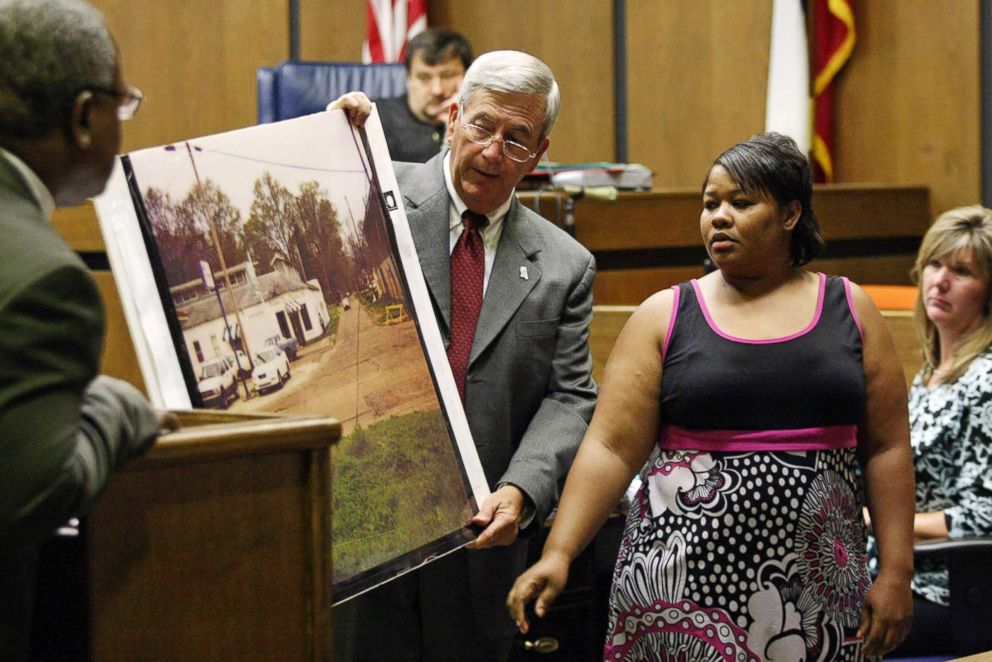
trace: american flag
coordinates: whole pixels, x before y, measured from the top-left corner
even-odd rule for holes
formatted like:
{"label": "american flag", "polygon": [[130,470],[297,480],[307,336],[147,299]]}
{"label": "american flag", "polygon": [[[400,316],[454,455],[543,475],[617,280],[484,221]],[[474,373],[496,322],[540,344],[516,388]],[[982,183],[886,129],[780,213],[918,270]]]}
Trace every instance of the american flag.
{"label": "american flag", "polygon": [[383,62],[402,62],[405,56],[407,43],[410,39],[427,27],[427,17],[426,0],[367,0],[367,37],[363,44],[362,58],[364,63]]}

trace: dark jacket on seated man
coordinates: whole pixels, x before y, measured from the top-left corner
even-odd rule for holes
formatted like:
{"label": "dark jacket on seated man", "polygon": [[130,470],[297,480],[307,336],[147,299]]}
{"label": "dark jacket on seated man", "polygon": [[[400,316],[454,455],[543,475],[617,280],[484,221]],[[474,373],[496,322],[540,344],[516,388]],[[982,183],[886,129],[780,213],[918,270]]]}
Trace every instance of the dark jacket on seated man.
{"label": "dark jacket on seated man", "polygon": [[376,104],[383,127],[391,159],[395,161],[425,163],[439,153],[444,136],[445,126],[423,122],[410,111],[407,94],[405,94],[399,97],[377,100]]}

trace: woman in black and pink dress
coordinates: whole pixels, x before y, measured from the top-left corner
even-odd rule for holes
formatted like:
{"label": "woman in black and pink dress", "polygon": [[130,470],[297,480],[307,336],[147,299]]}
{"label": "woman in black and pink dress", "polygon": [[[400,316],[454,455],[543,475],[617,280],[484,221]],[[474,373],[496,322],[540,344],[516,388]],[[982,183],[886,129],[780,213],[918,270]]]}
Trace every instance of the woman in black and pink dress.
{"label": "woman in black and pink dress", "polygon": [[[507,600],[512,616],[525,631],[524,604],[536,598],[535,612],[540,617],[565,584],[569,564],[592,537],[639,469],[642,482],[630,509],[613,581],[604,660],[816,660],[861,659],[886,653],[904,637],[911,620],[913,481],[904,377],[885,323],[863,290],[845,279],[803,270],[823,246],[812,207],[808,162],[791,139],[769,132],[736,145],[716,159],[704,183],[700,230],[716,272],[651,296],[634,313],[619,336],[607,366],[597,409],[566,483],[559,511],[540,561],[519,578]],[[872,515],[880,550],[880,573],[872,585],[867,569],[865,525],[860,512],[866,503]]]}

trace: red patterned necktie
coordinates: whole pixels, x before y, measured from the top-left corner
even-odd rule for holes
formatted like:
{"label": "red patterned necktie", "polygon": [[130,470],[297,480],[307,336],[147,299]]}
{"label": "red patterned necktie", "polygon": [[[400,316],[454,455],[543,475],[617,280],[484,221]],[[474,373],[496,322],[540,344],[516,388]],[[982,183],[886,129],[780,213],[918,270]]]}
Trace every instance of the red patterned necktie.
{"label": "red patterned necktie", "polygon": [[463,230],[452,252],[450,260],[451,272],[451,334],[447,354],[461,400],[465,403],[465,382],[469,357],[482,304],[485,266],[485,249],[479,230],[488,223],[488,219],[483,215],[466,210],[462,215]]}

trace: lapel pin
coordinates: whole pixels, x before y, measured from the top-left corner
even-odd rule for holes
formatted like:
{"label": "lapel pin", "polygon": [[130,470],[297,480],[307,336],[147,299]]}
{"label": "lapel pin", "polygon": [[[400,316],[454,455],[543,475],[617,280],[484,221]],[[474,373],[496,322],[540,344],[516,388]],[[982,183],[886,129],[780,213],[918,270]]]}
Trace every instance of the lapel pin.
{"label": "lapel pin", "polygon": [[519,277],[524,280],[528,280],[529,278],[527,268],[526,266],[521,266],[519,272]]}

